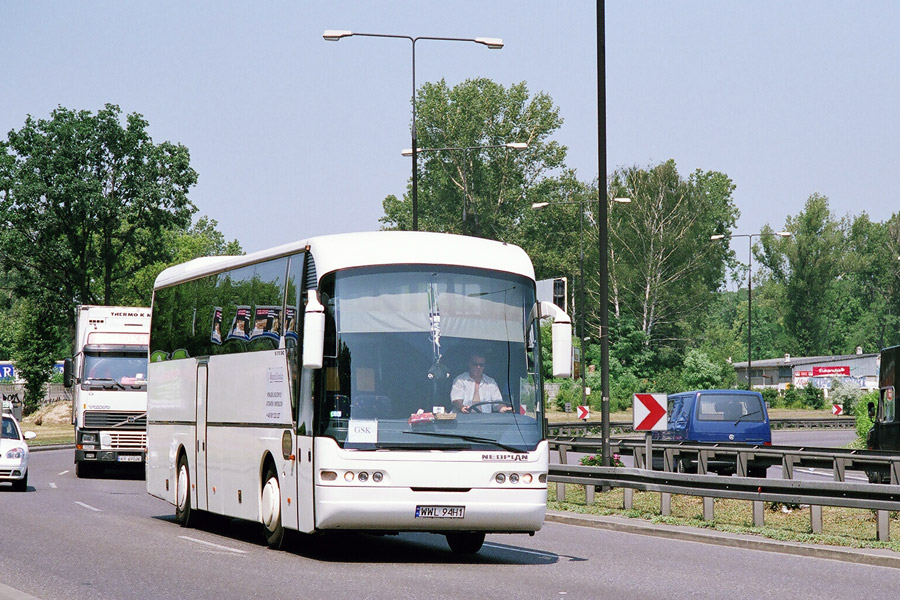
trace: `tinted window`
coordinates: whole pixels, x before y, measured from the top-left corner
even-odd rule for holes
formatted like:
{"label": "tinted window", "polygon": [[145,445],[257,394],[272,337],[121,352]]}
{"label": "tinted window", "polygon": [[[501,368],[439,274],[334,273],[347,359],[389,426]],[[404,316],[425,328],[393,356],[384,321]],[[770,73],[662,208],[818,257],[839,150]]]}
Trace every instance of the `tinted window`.
{"label": "tinted window", "polygon": [[744,422],[764,422],[764,414],[759,397],[755,395],[731,394],[701,394],[700,394],[697,418],[702,421],[735,421],[739,419]]}

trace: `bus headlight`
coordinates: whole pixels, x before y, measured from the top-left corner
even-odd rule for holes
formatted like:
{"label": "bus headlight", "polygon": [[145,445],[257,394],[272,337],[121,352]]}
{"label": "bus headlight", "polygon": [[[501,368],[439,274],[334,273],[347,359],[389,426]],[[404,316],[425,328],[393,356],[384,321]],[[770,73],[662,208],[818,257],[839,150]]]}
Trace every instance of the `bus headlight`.
{"label": "bus headlight", "polygon": [[517,484],[519,481],[519,475],[515,473],[513,473],[509,475],[509,482],[512,484]]}
{"label": "bus headlight", "polygon": [[383,474],[380,472],[374,472],[372,476],[372,480],[376,483],[380,483],[383,479]]}
{"label": "bus headlight", "polygon": [[505,483],[506,479],[506,475],[503,473],[499,473],[495,476],[495,480],[498,484],[502,484]]}
{"label": "bus headlight", "polygon": [[352,471],[348,471],[344,473],[344,478],[346,482],[351,482],[353,481],[355,476],[353,472]]}
{"label": "bus headlight", "polygon": [[368,481],[369,477],[368,473],[366,472],[360,472],[358,475],[358,481],[363,482],[363,483]]}

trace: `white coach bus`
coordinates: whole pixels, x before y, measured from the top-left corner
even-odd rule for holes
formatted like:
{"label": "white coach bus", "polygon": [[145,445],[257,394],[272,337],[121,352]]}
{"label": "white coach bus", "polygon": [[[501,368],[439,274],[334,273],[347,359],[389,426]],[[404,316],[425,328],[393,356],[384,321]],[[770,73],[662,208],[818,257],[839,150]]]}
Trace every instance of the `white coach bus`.
{"label": "white coach bus", "polygon": [[[148,492],[173,504],[177,522],[188,526],[197,510],[260,522],[269,546],[279,548],[286,528],[307,533],[344,530],[384,533],[423,531],[444,534],[453,552],[478,552],[487,533],[533,533],[541,528],[545,513],[548,457],[540,364],[540,318],[554,316],[554,375],[567,376],[571,371],[571,324],[566,314],[551,303],[537,303],[533,267],[523,249],[478,238],[420,232],[374,232],[317,237],[244,256],[201,258],[164,270],[156,280],[153,298],[149,364],[146,479]],[[493,393],[483,378],[479,395],[463,410],[450,400],[456,376],[467,372],[473,355],[496,385]]]}

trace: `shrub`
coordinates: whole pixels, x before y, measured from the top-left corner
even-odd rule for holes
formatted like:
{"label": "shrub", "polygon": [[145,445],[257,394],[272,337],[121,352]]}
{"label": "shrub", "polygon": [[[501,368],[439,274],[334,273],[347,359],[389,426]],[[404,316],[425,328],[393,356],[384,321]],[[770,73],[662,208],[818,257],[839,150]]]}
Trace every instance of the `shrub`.
{"label": "shrub", "polygon": [[[602,454],[598,454],[595,455],[585,456],[580,459],[580,464],[586,466],[603,466]],[[614,453],[610,462],[610,466],[617,467],[624,467],[624,463],[620,459],[620,455]]]}
{"label": "shrub", "polygon": [[824,392],[816,387],[810,382],[807,386],[800,391],[800,399],[803,406],[810,409],[824,409],[826,405],[825,400]]}
{"label": "shrub", "polygon": [[761,394],[768,407],[773,408],[779,406],[783,400],[779,394],[777,389],[771,388],[764,388],[761,392]]}
{"label": "shrub", "polygon": [[856,430],[858,438],[862,441],[864,446],[868,432],[872,428],[873,422],[869,417],[868,412],[868,404],[871,402],[877,405],[879,394],[878,390],[859,396],[854,408],[853,412],[856,418]]}

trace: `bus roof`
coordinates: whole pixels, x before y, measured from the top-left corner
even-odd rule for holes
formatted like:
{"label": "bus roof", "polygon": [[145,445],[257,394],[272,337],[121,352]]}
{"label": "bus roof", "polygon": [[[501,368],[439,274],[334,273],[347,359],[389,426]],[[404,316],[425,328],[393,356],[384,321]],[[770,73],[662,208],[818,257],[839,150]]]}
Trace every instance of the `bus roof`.
{"label": "bus roof", "polygon": [[439,233],[399,231],[376,231],[318,236],[241,256],[221,256],[203,257],[164,269],[156,279],[155,288],[160,288],[219,272],[303,251],[308,245],[315,260],[318,277],[336,270],[357,267],[396,264],[428,264],[477,267],[522,275],[534,280],[533,266],[525,251],[515,245],[479,238]]}

